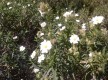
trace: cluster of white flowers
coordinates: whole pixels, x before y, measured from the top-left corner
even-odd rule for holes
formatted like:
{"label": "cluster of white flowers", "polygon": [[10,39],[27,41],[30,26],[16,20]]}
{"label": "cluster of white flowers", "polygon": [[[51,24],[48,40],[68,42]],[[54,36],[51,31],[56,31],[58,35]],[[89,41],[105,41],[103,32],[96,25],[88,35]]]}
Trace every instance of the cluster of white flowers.
{"label": "cluster of white flowers", "polygon": [[[43,53],[48,53],[51,48],[52,48],[52,45],[50,41],[48,40],[44,40],[44,41],[40,43],[40,51],[41,53],[39,57],[38,58],[38,63],[41,63],[45,58],[45,54]],[[93,24],[98,24],[103,23],[101,22],[105,19],[104,18],[103,16],[96,16],[92,18],[91,21]],[[69,41],[71,44],[77,44],[80,40],[79,36],[75,34],[74,34],[70,36]],[[73,12],[73,10],[71,11],[67,11],[63,14],[63,18],[64,16],[66,21],[67,21],[67,19],[71,16]],[[62,31],[67,27],[64,26],[60,23],[58,23],[57,26],[58,26],[60,31]],[[87,23],[83,23],[81,26],[82,31],[83,30],[86,30],[87,29],[86,24]],[[47,24],[46,22],[45,22],[43,22],[40,24],[43,29]],[[32,60],[35,56],[36,54],[37,53],[33,51],[33,52],[31,55]],[[78,19],[74,20],[78,23],[82,22]],[[55,19],[58,20],[61,18],[58,16],[56,16]],[[41,14],[41,16],[45,14],[44,12],[39,11]],[[79,16],[79,14],[77,13],[72,15],[76,16],[75,17]],[[93,54],[91,53],[90,52],[89,57],[92,57]],[[38,72],[37,68],[35,72]],[[40,34],[43,35],[44,35],[44,33]]]}
{"label": "cluster of white flowers", "polygon": [[[45,59],[45,55],[44,54],[40,54],[42,55],[38,56],[38,61],[36,62],[40,63]],[[33,51],[31,55],[30,54],[31,59],[34,59],[36,55],[36,51]],[[37,72],[37,69],[34,71]]]}
{"label": "cluster of white flowers", "polygon": [[72,36],[71,34],[70,40],[69,38],[70,43],[77,44],[78,42],[79,40],[80,42],[79,36],[75,34],[73,34]]}
{"label": "cluster of white flowers", "polygon": [[44,40],[42,43],[41,41],[40,48],[41,53],[48,53],[48,52],[52,47],[52,45],[50,41],[48,40]]}
{"label": "cluster of white flowers", "polygon": [[[41,42],[40,46],[40,50],[42,54],[39,56],[38,57],[38,63],[40,63],[45,59],[45,55],[42,53],[48,53],[48,52],[52,47],[52,45],[50,41],[48,40],[43,40],[45,41]],[[33,59],[35,57],[36,53],[37,52],[33,51],[30,57]],[[36,72],[37,72],[37,71],[36,70]]]}
{"label": "cluster of white flowers", "polygon": [[[44,54],[40,54],[42,55],[38,56],[38,63],[40,63],[45,59],[45,55]],[[34,59],[36,55],[36,51],[33,51],[31,55],[30,54],[31,59]],[[35,74],[38,70],[39,69],[34,69]]]}
{"label": "cluster of white flowers", "polygon": [[103,16],[97,16],[93,17],[91,21],[94,25],[99,24],[103,22],[104,18]]}

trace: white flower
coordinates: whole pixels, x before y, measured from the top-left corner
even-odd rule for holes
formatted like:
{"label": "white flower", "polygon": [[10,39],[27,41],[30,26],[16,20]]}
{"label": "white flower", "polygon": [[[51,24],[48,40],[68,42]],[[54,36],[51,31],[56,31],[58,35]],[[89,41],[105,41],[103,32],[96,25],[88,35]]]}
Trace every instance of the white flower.
{"label": "white flower", "polygon": [[93,53],[91,51],[89,54],[89,57],[92,57],[93,55]]}
{"label": "white flower", "polygon": [[68,17],[72,14],[73,10],[71,11],[66,12],[62,15],[65,17]]}
{"label": "white flower", "polygon": [[40,36],[43,36],[44,34],[45,33],[40,33]]}
{"label": "white flower", "polygon": [[30,56],[32,59],[35,57],[36,53],[36,50],[35,52],[34,50]]}
{"label": "white flower", "polygon": [[26,6],[21,7],[24,8],[26,8]]}
{"label": "white flower", "polygon": [[11,3],[12,2],[8,2],[7,5],[10,5]]}
{"label": "white flower", "polygon": [[103,22],[104,18],[103,16],[96,16],[92,18],[91,22],[94,24],[99,24]]}
{"label": "white flower", "polygon": [[66,12],[62,15],[65,17],[67,17],[71,15],[70,12]]}
{"label": "white flower", "polygon": [[59,18],[59,16],[58,16],[54,19],[58,20]]}
{"label": "white flower", "polygon": [[43,22],[40,24],[42,28],[46,26],[46,22]]}
{"label": "white flower", "polygon": [[27,4],[29,8],[30,5],[31,4]]}
{"label": "white flower", "polygon": [[60,28],[60,31],[62,31],[67,27],[63,26],[64,27]]}
{"label": "white flower", "polygon": [[38,63],[41,63],[45,58],[44,54],[41,54],[38,58]]}
{"label": "white flower", "polygon": [[14,40],[18,38],[19,37],[15,36],[13,38]]}
{"label": "white flower", "polygon": [[81,27],[82,27],[83,30],[86,30],[86,24],[84,22]]}
{"label": "white flower", "polygon": [[76,17],[80,15],[78,14],[77,12],[75,15]]}
{"label": "white flower", "polygon": [[25,47],[24,46],[20,46],[20,51],[24,51],[25,49]]}
{"label": "white flower", "polygon": [[48,40],[49,41],[44,40],[42,43],[41,41],[40,48],[41,53],[48,53],[48,52],[52,47],[52,45],[50,41]]}
{"label": "white flower", "polygon": [[77,42],[81,40],[79,39],[78,35],[74,34],[72,36],[71,34],[70,40],[69,38],[70,43],[77,44],[75,43],[79,43]]}
{"label": "white flower", "polygon": [[39,72],[39,69],[35,68],[33,70],[34,74],[35,73]]}
{"label": "white flower", "polygon": [[76,20],[76,22],[80,22],[80,20]]}
{"label": "white flower", "polygon": [[43,36],[45,34],[43,32],[39,31],[37,33],[37,37],[39,37],[39,38]]}
{"label": "white flower", "polygon": [[9,7],[9,9],[12,9],[12,7]]}
{"label": "white flower", "polygon": [[61,23],[57,25],[60,27],[63,25]]}

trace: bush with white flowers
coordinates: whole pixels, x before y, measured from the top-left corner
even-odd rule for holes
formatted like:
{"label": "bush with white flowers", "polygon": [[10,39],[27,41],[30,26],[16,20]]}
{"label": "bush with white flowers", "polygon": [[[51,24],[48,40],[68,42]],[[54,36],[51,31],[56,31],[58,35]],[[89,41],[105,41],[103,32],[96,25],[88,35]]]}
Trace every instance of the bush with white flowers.
{"label": "bush with white flowers", "polygon": [[25,0],[20,1],[16,0],[2,0],[0,4],[0,54],[0,63],[0,79],[3,80],[38,80],[107,80],[108,76],[108,22],[108,1],[106,0],[66,0],[29,0],[25,1]]}
{"label": "bush with white flowers", "polygon": [[[45,19],[44,20],[42,24],[40,24],[42,28],[38,31],[45,34],[42,36],[37,36],[36,41],[37,39],[38,44],[39,44],[36,49],[38,53],[37,52],[38,55],[36,61],[33,61],[37,63],[36,66],[40,67],[38,68],[40,69],[38,74],[41,76],[39,79],[54,79],[61,80],[60,77],[60,76],[64,79],[68,80],[68,75],[70,79],[71,80],[77,80],[77,76],[81,76],[81,80],[86,79],[94,79],[94,80],[98,79],[98,76],[101,72],[103,75],[106,67],[107,61],[108,54],[107,56],[108,46],[108,42],[107,44],[108,38],[104,37],[108,35],[103,31],[101,30],[105,29],[101,26],[104,24],[105,17],[100,15],[100,16],[95,15],[95,17],[93,16],[86,18],[86,21],[80,18],[80,13],[77,13],[73,10],[67,10],[68,8],[66,10],[62,12],[59,16],[57,14],[56,16],[50,15],[48,14],[52,14],[49,12],[47,13],[41,17]],[[47,22],[47,27],[46,25]]]}

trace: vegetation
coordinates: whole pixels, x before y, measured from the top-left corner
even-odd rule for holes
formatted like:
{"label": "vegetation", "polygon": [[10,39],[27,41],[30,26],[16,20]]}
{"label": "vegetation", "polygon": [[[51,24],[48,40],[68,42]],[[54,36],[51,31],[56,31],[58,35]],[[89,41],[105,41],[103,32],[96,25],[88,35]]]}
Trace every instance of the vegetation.
{"label": "vegetation", "polygon": [[0,5],[0,60],[0,80],[8,80],[6,79],[13,80],[92,80],[107,80],[108,78],[108,23],[108,14],[107,16],[108,10],[108,1],[106,0],[1,0]]}

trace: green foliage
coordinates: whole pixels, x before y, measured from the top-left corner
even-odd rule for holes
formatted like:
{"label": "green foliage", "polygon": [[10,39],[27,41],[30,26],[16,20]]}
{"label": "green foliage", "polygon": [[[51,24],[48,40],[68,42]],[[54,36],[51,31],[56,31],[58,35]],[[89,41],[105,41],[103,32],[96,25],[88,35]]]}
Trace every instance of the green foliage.
{"label": "green foliage", "polygon": [[[1,42],[0,48],[0,52],[1,54],[0,59],[1,63],[0,64],[1,68],[1,72],[0,79],[4,78],[3,79],[3,80],[7,78],[14,79],[19,79],[23,78],[24,79],[28,78],[29,79],[33,79],[34,75],[32,71],[32,68],[30,68],[31,64],[30,59],[29,61],[29,56],[33,49],[34,51],[36,44],[35,40],[34,42],[34,37],[38,29],[39,23],[38,25],[37,16],[33,14],[36,14],[37,12],[37,10],[33,7],[36,7],[35,3],[31,3],[30,1],[26,3],[14,1],[2,1],[4,2],[0,2],[0,44]],[[22,52],[19,51],[19,47],[22,45],[26,47],[26,51]],[[16,36],[19,37],[16,39],[12,39]],[[28,5],[29,4],[32,6],[28,7]],[[34,20],[35,18],[35,22]],[[30,76],[31,74],[31,78]]]}
{"label": "green foliage", "polygon": [[[25,80],[35,80],[33,79],[40,80],[92,80],[90,79],[96,80],[105,79],[107,80],[108,74],[108,67],[107,69],[108,63],[108,17],[107,15],[108,11],[108,1],[106,0],[30,0],[2,0],[0,3],[0,58],[0,79],[3,80],[9,79],[16,80],[24,79]],[[92,24],[94,23],[90,21],[96,16],[102,16],[105,18],[104,19],[101,23],[97,24]],[[69,41],[70,37],[74,34],[75,34],[79,37],[79,41],[75,44]],[[44,48],[51,47],[46,53],[42,53],[41,46],[41,44]],[[51,42],[51,45],[45,46],[44,47],[45,43],[42,45],[42,42],[45,41],[45,40]],[[45,57],[41,57],[42,60],[43,61],[39,62],[39,58],[42,54]],[[65,12],[70,12],[68,16],[63,16]],[[82,28],[84,22],[86,26],[86,30]],[[33,50],[36,54],[32,57],[34,58],[31,57]],[[25,49],[21,51],[20,49],[22,45]],[[59,17],[59,19],[56,18]],[[33,70],[36,69],[36,71]],[[43,25],[44,27],[41,26]],[[43,35],[41,34],[44,33]]]}

